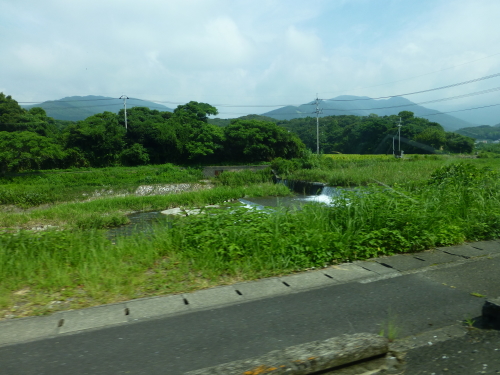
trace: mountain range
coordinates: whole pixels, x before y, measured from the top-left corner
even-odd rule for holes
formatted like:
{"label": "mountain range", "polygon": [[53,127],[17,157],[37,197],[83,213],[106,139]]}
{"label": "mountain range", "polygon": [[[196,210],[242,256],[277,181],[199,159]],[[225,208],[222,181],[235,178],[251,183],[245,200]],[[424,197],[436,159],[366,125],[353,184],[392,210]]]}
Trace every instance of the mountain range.
{"label": "mountain range", "polygon": [[[446,131],[454,131],[461,128],[474,126],[473,124],[450,115],[444,114],[429,115],[435,113],[439,113],[438,111],[421,106],[407,99],[400,97],[395,97],[377,100],[362,96],[357,96],[344,95],[326,100],[321,100],[319,106],[322,110],[320,117],[336,115],[348,115],[367,116],[371,114],[376,114],[380,116],[391,115],[396,115],[402,111],[410,111],[414,113],[416,117],[426,118],[433,122],[441,124]],[[297,106],[286,106],[262,114],[262,115],[281,120],[289,120],[293,118],[310,117],[316,117],[315,111],[316,107],[315,101]]]}
{"label": "mountain range", "polygon": [[[59,120],[79,121],[95,114],[107,111],[117,113],[124,108],[123,99],[109,97],[88,95],[90,96],[76,96],[66,97],[58,100],[42,102],[43,103],[28,105],[22,105],[23,108],[28,109],[35,107],[40,107],[44,109],[49,117]],[[129,98],[126,102],[127,108],[138,107],[147,107],[151,109],[155,109],[161,111],[174,111],[172,109],[160,104],[135,98]]]}
{"label": "mountain range", "polygon": [[[401,111],[411,111],[418,117],[422,117],[441,124],[446,131],[455,131],[462,128],[474,127],[474,125],[468,122],[447,114],[431,114],[440,112],[416,104],[405,98],[397,97],[376,100],[368,97],[343,95],[327,100],[321,100],[319,107],[323,110],[319,116],[346,115],[368,116],[373,113],[380,116],[391,115],[396,115]],[[23,108],[41,107],[45,110],[48,116],[60,120],[79,121],[95,114],[107,111],[116,113],[123,108],[123,100],[118,98],[88,95],[90,96],[73,96],[31,105],[22,105]],[[298,106],[286,106],[261,114],[261,116],[265,116],[279,120],[289,120],[294,118],[315,117],[315,101]],[[172,112],[174,110],[161,104],[130,97],[127,102],[127,108],[140,107]]]}

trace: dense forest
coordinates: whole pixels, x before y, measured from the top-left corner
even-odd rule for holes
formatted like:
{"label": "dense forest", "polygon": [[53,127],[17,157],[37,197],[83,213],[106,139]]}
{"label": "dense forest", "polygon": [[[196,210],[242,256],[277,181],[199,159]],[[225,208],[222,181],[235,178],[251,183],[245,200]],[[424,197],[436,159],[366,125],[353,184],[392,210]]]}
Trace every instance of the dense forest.
{"label": "dense forest", "polygon": [[[474,139],[451,132],[445,132],[441,125],[423,118],[415,117],[412,111],[402,111],[398,115],[380,116],[373,114],[366,116],[343,115],[337,116],[330,116],[319,118],[319,126],[320,132],[319,136],[320,150],[324,153],[369,154],[392,154],[394,136],[397,149],[399,140],[398,133],[398,125],[401,118],[401,150],[408,154],[424,154],[440,152],[451,153],[470,153],[474,147]],[[290,131],[296,133],[309,149],[315,150],[317,141],[316,124],[316,118],[309,117],[278,121],[277,125],[284,127]]]}
{"label": "dense forest", "polygon": [[95,167],[168,163],[187,164],[202,164],[226,162],[241,163],[248,163],[271,160],[276,157],[291,158],[301,156],[306,147],[297,136],[272,122],[249,120],[236,120],[224,128],[208,123],[208,116],[217,114],[217,109],[207,103],[190,102],[184,105],[179,105],[173,112],[153,110],[145,107],[135,107],[127,110],[127,126],[123,110],[117,114],[109,112],[99,113],[77,122],[55,120],[47,116],[44,110],[36,107],[28,110],[21,108],[15,100],[0,92],[0,167],[2,173],[33,169],[42,169],[80,167],[90,166]]}
{"label": "dense forest", "polygon": [[[474,147],[474,139],[452,132],[446,132],[441,125],[423,118],[415,117],[412,111],[402,111],[398,115],[380,116],[373,114],[366,116],[344,115],[319,117],[319,144],[321,152],[326,154],[335,153],[358,154],[391,154],[393,149],[393,136],[398,143],[398,125],[401,118],[401,148],[405,153],[416,154],[421,154],[441,152],[450,153],[470,153]],[[317,122],[315,117],[298,118],[290,120],[280,120],[260,115],[248,115],[241,118],[273,122],[298,135],[309,150],[317,150]],[[219,126],[226,126],[231,123],[231,119],[220,119],[216,118],[208,121]]]}
{"label": "dense forest", "polygon": [[[231,120],[217,119],[209,120],[209,116],[217,115],[217,108],[205,103],[191,102],[177,107],[173,112],[153,110],[145,107],[135,107],[127,110],[126,123],[123,109],[117,114],[110,112],[99,113],[77,122],[56,120],[47,116],[44,110],[38,107],[23,110],[13,98],[0,93],[0,170],[3,174],[23,170],[80,167],[96,167],[170,163],[185,164],[236,163],[251,163],[271,160],[278,157],[285,158],[300,157],[306,149],[316,150],[316,119],[311,117],[288,120],[276,120],[257,115],[250,115]],[[320,137],[320,150],[324,153],[338,153],[379,154],[392,153],[393,139],[397,133],[399,120],[401,119],[401,148],[406,153],[433,153],[438,152],[467,153],[473,150],[474,142],[471,138],[454,133],[445,132],[439,124],[415,116],[412,112],[404,111],[395,116],[328,116],[319,119]]]}
{"label": "dense forest", "polygon": [[500,140],[500,124],[492,126],[487,125],[483,125],[475,127],[469,127],[460,129],[456,131],[458,133],[462,135],[470,137],[475,139],[482,140],[493,141]]}

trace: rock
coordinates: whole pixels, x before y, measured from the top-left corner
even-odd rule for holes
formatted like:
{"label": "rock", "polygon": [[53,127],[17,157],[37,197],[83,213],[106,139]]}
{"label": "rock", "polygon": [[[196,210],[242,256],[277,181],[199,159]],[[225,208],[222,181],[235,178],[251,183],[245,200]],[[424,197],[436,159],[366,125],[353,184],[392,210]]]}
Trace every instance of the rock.
{"label": "rock", "polygon": [[488,299],[484,304],[482,310],[482,317],[484,320],[485,324],[493,328],[500,329],[500,297],[493,299]]}

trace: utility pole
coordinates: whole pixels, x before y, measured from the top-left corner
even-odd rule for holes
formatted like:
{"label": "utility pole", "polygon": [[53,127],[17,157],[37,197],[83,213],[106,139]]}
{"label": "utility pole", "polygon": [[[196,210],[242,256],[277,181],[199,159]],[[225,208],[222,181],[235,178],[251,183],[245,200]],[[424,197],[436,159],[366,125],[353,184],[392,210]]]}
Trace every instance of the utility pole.
{"label": "utility pole", "polygon": [[401,147],[401,129],[402,125],[401,122],[401,118],[400,116],[399,121],[397,126],[398,128],[398,133],[397,131],[398,137],[398,153],[396,156],[395,147],[395,136],[392,137],[392,142],[393,156],[399,158],[403,157],[402,156]]}
{"label": "utility pole", "polygon": [[319,108],[319,102],[318,93],[315,102],[316,108],[314,113],[316,113],[317,125],[317,155],[319,155],[319,114],[323,113],[321,108]]}
{"label": "utility pole", "polygon": [[126,104],[126,100],[129,99],[126,95],[122,95],[119,99],[123,99],[124,103],[124,114],[125,126],[126,130],[128,129],[127,124],[127,117]]}
{"label": "utility pole", "polygon": [[399,157],[401,157],[401,143],[400,145],[401,139],[401,134],[400,136],[401,130],[401,126],[402,128],[401,121],[401,117],[399,118],[398,129],[398,139],[399,137],[398,145]]}

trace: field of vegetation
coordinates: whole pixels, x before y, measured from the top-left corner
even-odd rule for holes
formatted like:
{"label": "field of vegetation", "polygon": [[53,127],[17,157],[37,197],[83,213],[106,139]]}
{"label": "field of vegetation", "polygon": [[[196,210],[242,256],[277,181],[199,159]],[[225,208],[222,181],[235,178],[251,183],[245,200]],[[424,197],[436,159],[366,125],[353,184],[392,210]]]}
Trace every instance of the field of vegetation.
{"label": "field of vegetation", "polygon": [[[410,156],[404,159],[388,157],[329,155],[317,157],[311,154],[301,159],[275,159],[272,166],[282,178],[325,182],[333,186],[358,187],[347,191],[331,205],[311,204],[300,209],[279,207],[273,211],[247,210],[231,202],[238,198],[256,196],[284,196],[292,193],[283,185],[273,184],[271,171],[227,173],[209,181],[203,180],[200,169],[176,167],[172,165],[43,172],[5,177],[0,181],[0,200],[0,319],[45,314],[62,309],[78,308],[142,297],[190,291],[206,287],[283,274],[350,261],[403,252],[411,252],[472,240],[496,238],[500,236],[500,165],[497,159],[466,159],[444,155]],[[153,232],[135,234],[110,241],[105,229],[126,223],[128,212],[162,210],[173,207],[203,207],[209,204],[218,204],[222,207],[205,214],[175,218],[172,227],[157,226]],[[133,194],[141,186],[175,184],[179,183],[199,184],[199,190],[175,194],[143,195]],[[31,228],[52,224],[52,229],[40,231]]]}

